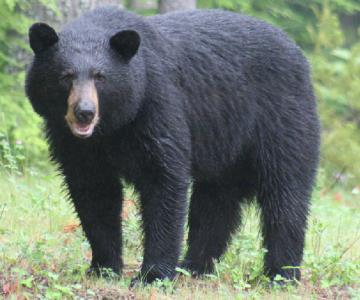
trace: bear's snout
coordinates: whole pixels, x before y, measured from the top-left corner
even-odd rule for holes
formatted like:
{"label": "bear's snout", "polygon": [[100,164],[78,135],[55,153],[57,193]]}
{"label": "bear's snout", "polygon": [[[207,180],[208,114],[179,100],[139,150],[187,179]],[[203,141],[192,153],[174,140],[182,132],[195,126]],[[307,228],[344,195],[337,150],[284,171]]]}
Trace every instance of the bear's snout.
{"label": "bear's snout", "polygon": [[75,117],[80,124],[88,124],[92,122],[95,116],[96,110],[96,108],[93,102],[88,100],[82,100],[75,106],[74,111]]}
{"label": "bear's snout", "polygon": [[87,138],[91,136],[95,127],[97,124],[99,119],[98,104],[98,97],[96,88],[93,81],[87,81],[83,82],[76,82],[72,88],[69,95],[68,100],[68,109],[65,118],[67,122],[70,129],[75,136],[82,138]]}

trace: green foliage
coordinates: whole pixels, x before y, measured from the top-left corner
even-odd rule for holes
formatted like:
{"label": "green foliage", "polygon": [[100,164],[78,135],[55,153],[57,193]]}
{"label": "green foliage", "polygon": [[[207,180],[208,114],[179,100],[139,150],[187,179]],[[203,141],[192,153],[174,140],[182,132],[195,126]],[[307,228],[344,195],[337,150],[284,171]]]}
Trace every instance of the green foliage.
{"label": "green foliage", "polygon": [[310,31],[316,49],[310,55],[313,71],[313,75],[316,93],[317,94],[323,130],[322,143],[322,165],[326,171],[329,178],[343,173],[341,177],[346,183],[355,184],[359,182],[360,178],[360,171],[357,163],[360,150],[360,134],[359,130],[360,122],[360,43],[355,44],[350,48],[343,48],[343,35],[341,31],[337,16],[330,11],[329,7],[325,5],[320,13],[318,11],[318,26]]}
{"label": "green foliage", "polygon": [[0,144],[1,154],[0,161],[2,166],[9,171],[15,173],[19,174],[21,172],[19,171],[23,169],[23,163],[25,159],[24,150],[21,144],[16,143],[12,146],[7,136],[3,135],[0,131]]}
{"label": "green foliage", "polygon": [[25,99],[23,90],[24,74],[26,68],[25,63],[28,49],[26,35],[28,28],[32,21],[27,15],[35,4],[44,4],[54,7],[54,1],[45,1],[8,0],[0,2],[0,112],[0,161],[2,166],[14,168],[16,166],[17,170],[21,171],[25,163],[34,163],[38,157],[43,156],[46,152],[46,145],[40,134],[41,130],[41,121],[33,112],[29,102]]}
{"label": "green foliage", "polygon": [[320,10],[318,7],[313,9],[317,21],[315,26],[310,24],[307,28],[310,35],[311,40],[314,45],[315,50],[314,51],[319,54],[320,50],[325,49],[337,47],[342,47],[344,40],[343,32],[341,31],[340,24],[338,17],[331,9],[327,1],[326,0]]}
{"label": "green foliage", "polygon": [[[249,0],[198,0],[198,6],[203,8],[205,7],[220,8],[240,12],[258,17],[282,28],[288,33],[303,47],[308,48],[313,46],[313,40],[307,28],[317,27],[320,12],[324,6],[328,7],[330,11],[336,14],[353,14],[360,11],[360,2],[357,0],[329,0],[325,1],[321,0]],[[330,30],[329,36],[334,35]]]}

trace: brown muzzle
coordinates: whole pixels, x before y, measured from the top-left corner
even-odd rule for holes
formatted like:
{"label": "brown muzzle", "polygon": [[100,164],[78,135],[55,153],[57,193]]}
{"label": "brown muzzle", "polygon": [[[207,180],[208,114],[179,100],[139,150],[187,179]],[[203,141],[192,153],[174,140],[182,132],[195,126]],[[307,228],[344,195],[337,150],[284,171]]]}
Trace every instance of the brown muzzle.
{"label": "brown muzzle", "polygon": [[67,113],[65,118],[71,130],[74,135],[82,138],[86,138],[91,136],[97,123],[99,119],[99,112],[98,107],[99,107],[97,91],[93,80],[87,80],[89,81],[77,82],[75,81],[69,95],[68,100],[68,106]]}

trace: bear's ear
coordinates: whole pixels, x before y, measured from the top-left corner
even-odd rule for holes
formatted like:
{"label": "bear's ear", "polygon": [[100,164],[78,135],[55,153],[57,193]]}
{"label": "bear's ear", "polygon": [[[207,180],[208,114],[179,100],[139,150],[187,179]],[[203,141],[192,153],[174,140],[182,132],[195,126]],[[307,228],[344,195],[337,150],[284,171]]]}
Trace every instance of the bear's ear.
{"label": "bear's ear", "polygon": [[35,23],[30,27],[29,32],[29,36],[30,46],[34,52],[36,54],[37,54],[49,48],[58,42],[59,38],[57,34],[53,28],[48,25],[44,23]]}
{"label": "bear's ear", "polygon": [[127,61],[129,61],[137,52],[140,45],[140,36],[136,31],[130,30],[124,30],[126,31],[121,31],[117,33],[110,38],[110,46],[117,52]]}

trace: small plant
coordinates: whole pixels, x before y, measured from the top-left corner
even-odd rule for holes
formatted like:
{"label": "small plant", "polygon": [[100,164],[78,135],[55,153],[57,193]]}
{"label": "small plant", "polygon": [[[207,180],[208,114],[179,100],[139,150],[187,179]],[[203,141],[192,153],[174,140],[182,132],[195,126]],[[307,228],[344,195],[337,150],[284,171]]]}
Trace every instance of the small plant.
{"label": "small plant", "polygon": [[8,136],[0,132],[0,167],[1,167],[11,172],[15,173],[19,175],[23,169],[25,160],[24,149],[21,142],[15,143],[15,145],[11,145]]}

